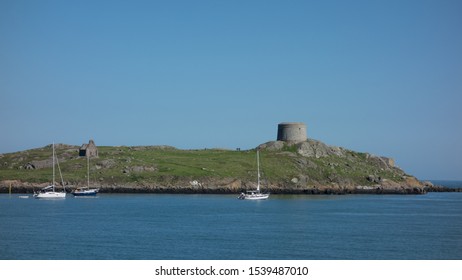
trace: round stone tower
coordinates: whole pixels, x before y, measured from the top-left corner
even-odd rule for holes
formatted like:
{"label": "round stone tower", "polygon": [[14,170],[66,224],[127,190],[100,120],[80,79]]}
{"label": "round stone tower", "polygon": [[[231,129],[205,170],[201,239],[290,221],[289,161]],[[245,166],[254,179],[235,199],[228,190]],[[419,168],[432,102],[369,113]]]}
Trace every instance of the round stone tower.
{"label": "round stone tower", "polygon": [[277,140],[280,141],[293,142],[293,143],[306,141],[307,139],[307,131],[306,126],[304,123],[296,122],[284,122],[286,123],[282,123],[278,124],[278,129]]}

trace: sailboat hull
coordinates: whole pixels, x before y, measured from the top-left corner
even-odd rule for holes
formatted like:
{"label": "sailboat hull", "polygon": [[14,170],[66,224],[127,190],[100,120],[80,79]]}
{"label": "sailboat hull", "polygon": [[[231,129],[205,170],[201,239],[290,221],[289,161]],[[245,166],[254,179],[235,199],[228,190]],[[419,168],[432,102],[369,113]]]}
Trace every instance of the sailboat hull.
{"label": "sailboat hull", "polygon": [[249,193],[245,194],[243,193],[237,198],[244,200],[265,200],[269,198],[270,194],[264,193]]}
{"label": "sailboat hull", "polygon": [[269,198],[269,195],[262,195],[260,196],[248,196],[244,197],[244,200],[265,200]]}
{"label": "sailboat hull", "polygon": [[96,189],[89,189],[85,190],[75,190],[72,194],[75,196],[95,196],[98,192],[100,190]]}
{"label": "sailboat hull", "polygon": [[63,199],[66,197],[66,193],[62,192],[54,192],[50,191],[52,192],[46,192],[34,194],[34,197],[38,199]]}

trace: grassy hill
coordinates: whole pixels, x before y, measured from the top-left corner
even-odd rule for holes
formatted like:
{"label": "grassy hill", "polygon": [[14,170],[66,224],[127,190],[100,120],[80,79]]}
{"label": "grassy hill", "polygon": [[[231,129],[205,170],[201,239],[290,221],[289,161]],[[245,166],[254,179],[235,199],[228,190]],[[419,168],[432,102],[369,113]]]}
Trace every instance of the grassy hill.
{"label": "grassy hill", "polygon": [[[167,146],[157,146],[119,147],[99,146],[99,158],[92,158],[90,162],[90,179],[93,185],[102,186],[103,191],[192,192],[237,192],[256,185],[256,150],[237,151],[213,149],[195,150],[181,150]],[[263,179],[271,191],[277,193],[301,193],[356,192],[384,189],[401,189],[422,187],[421,183],[398,168],[389,164],[380,157],[325,145],[318,141],[310,140],[302,145],[290,145],[273,142],[260,146],[260,160]],[[51,181],[52,167],[51,156],[52,152],[51,145],[45,147],[19,152],[0,155],[0,191],[5,192],[7,185],[12,183],[17,188],[36,188]],[[68,188],[86,184],[87,168],[86,158],[78,157],[78,146],[59,144],[55,147],[65,184]],[[272,143],[280,144],[276,148]],[[56,181],[61,182],[58,175]],[[310,154],[311,149],[316,153]]]}

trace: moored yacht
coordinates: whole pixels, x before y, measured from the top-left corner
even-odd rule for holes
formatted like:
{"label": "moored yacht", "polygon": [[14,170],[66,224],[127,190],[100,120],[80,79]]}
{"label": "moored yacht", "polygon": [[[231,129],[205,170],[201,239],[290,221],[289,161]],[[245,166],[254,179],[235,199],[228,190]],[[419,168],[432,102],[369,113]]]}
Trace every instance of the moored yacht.
{"label": "moored yacht", "polygon": [[269,198],[270,194],[268,193],[261,193],[260,190],[260,171],[259,154],[259,150],[257,150],[257,188],[254,190],[249,190],[244,193],[241,193],[238,198],[244,200],[264,200]]}
{"label": "moored yacht", "polygon": [[61,192],[56,192],[55,187],[55,158],[57,162],[57,159],[55,155],[55,151],[54,142],[52,146],[53,152],[53,179],[52,184],[42,189],[38,192],[35,192],[33,196],[38,199],[62,199],[66,198],[66,194],[64,184],[59,166],[59,161],[58,164],[58,169],[60,173],[63,187],[63,191]]}
{"label": "moored yacht", "polygon": [[89,155],[87,155],[87,187],[79,187],[75,189],[72,193],[75,196],[95,196],[99,191],[99,189],[97,188],[90,188],[90,181],[89,162]]}

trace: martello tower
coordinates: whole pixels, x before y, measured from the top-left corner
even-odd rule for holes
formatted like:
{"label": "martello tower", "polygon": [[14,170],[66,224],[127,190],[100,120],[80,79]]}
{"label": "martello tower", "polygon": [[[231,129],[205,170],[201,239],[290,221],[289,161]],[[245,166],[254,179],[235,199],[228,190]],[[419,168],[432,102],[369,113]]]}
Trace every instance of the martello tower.
{"label": "martello tower", "polygon": [[277,140],[280,141],[290,142],[294,143],[303,142],[307,140],[307,131],[306,126],[304,123],[298,122],[286,122],[278,124],[278,129]]}

